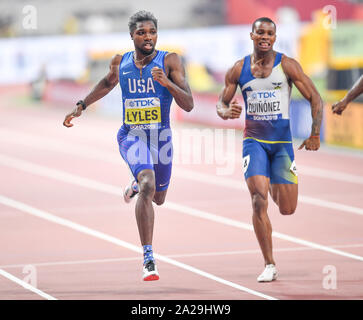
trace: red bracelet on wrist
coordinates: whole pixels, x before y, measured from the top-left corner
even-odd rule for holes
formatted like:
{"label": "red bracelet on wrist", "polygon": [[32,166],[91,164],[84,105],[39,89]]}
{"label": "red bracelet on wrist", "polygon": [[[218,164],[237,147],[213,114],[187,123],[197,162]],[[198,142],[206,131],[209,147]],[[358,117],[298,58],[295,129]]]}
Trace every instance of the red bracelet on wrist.
{"label": "red bracelet on wrist", "polygon": [[312,135],[309,137],[314,138],[320,138],[320,136],[319,135],[313,136]]}

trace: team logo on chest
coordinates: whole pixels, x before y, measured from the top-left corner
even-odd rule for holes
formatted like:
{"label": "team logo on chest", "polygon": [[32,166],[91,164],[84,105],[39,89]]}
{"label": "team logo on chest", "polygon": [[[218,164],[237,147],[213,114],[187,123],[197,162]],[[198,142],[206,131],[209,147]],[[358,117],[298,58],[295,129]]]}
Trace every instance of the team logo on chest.
{"label": "team logo on chest", "polygon": [[281,89],[282,82],[272,82],[272,86],[273,85],[275,90],[280,89]]}
{"label": "team logo on chest", "polygon": [[133,79],[129,78],[128,81],[128,88],[130,93],[156,93],[154,85],[152,78],[148,77],[150,78],[144,79]]}

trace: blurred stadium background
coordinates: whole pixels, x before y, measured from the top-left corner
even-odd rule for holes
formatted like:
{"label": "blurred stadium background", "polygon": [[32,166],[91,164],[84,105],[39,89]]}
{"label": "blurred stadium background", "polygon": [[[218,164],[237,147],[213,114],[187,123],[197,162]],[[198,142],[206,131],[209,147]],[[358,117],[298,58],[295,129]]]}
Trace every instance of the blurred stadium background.
{"label": "blurred stadium background", "polygon": [[[153,12],[159,22],[159,36],[157,48],[177,52],[183,57],[195,100],[195,109],[189,114],[179,112],[178,108],[173,108],[174,121],[190,122],[215,127],[231,127],[241,129],[243,125],[241,120],[223,122],[215,113],[215,105],[222,86],[225,72],[238,59],[251,52],[252,43],[249,37],[252,22],[258,17],[268,16],[277,22],[277,40],[275,49],[297,59],[305,71],[313,80],[326,103],[322,134],[322,140],[329,144],[341,145],[363,149],[363,96],[359,97],[345,112],[341,117],[331,115],[330,105],[342,97],[363,72],[363,1],[313,0],[300,1],[296,0],[191,0],[175,1],[161,0],[149,1],[145,0],[133,1],[120,0],[88,1],[34,0],[30,2],[21,0],[2,0],[0,4],[0,102],[9,99],[19,106],[63,108],[66,113],[106,74],[111,57],[116,53],[122,53],[134,48],[128,32],[128,19],[135,12],[143,9]],[[295,138],[306,138],[310,133],[311,123],[310,106],[294,88],[292,95],[291,114],[292,130]],[[121,118],[120,91],[118,85],[110,94],[98,102],[90,111],[104,115]]]}

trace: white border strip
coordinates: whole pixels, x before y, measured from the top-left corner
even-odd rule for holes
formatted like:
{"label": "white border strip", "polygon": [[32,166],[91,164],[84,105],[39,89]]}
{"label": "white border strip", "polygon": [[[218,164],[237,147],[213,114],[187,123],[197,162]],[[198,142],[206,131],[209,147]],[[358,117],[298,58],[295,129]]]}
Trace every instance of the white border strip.
{"label": "white border strip", "polygon": [[[80,156],[85,158],[99,160],[115,164],[120,164],[122,160],[114,153],[96,150],[83,146],[72,146],[58,139],[53,139],[31,135],[27,135],[11,130],[0,128],[0,132],[9,133],[3,135],[6,142],[24,145],[32,148],[36,147],[45,150]],[[173,175],[180,178],[239,190],[248,191],[246,185],[240,180],[198,172],[193,170],[183,169],[176,166],[173,169]],[[310,175],[316,177],[320,177],[350,183],[354,183],[363,184],[363,176],[355,176],[344,173],[304,166],[299,166],[299,170],[302,169],[304,175]],[[363,216],[363,209],[331,201],[324,200],[305,195],[299,194],[299,202],[320,207],[331,209],[335,211],[342,211]],[[2,164],[6,164],[6,155]],[[233,153],[228,156],[234,157]],[[0,134],[0,140],[2,139]]]}
{"label": "white border strip", "polygon": [[[251,231],[254,231],[253,225],[228,218],[219,216],[208,212],[178,204],[169,202],[168,202],[163,205],[170,209],[193,216],[213,221],[230,226]],[[363,257],[332,248],[309,241],[308,241],[281,233],[273,231],[272,233],[272,237],[277,238],[309,247],[323,251],[346,257],[359,261],[363,261]]]}
{"label": "white border strip", "polygon": [[[209,184],[233,189],[243,191],[248,191],[247,186],[239,180],[207,174],[191,170],[175,167],[173,170],[173,175],[180,178]],[[0,164],[22,170],[28,172],[45,176],[49,176],[62,181],[69,182],[70,174],[52,169],[46,168],[27,161],[18,159],[0,153]],[[336,211],[343,211],[363,216],[363,209],[335,202],[320,199],[299,194],[299,202],[335,210]],[[98,190],[115,194],[120,195],[120,191],[114,192],[114,187],[91,180],[78,177],[78,181],[82,181],[81,185],[87,187],[87,183],[96,184],[95,189]],[[104,160],[110,161],[113,157],[107,157],[102,153]]]}
{"label": "white border strip", "polygon": [[[108,184],[103,183],[90,179],[67,173],[63,171],[44,167],[27,161],[5,156],[0,154],[0,163],[32,174],[36,174],[44,177],[51,178],[68,183],[84,187],[90,189],[115,195],[119,198],[123,191],[121,188]],[[165,208],[177,211],[177,212],[204,219],[226,225],[251,231],[254,231],[253,225],[224,217],[204,211],[196,209],[191,207],[168,201],[162,206]],[[272,235],[274,237],[327,252],[346,257],[363,262],[363,257],[332,248],[291,236],[277,232],[273,232]]]}
{"label": "white border strip", "polygon": [[[40,210],[26,204],[14,200],[4,196],[0,195],[0,203],[7,206],[46,220],[69,228],[94,237],[117,245],[138,253],[142,254],[142,249],[138,246],[129,243],[109,235],[84,226],[63,218],[58,217],[45,211]],[[237,284],[208,273],[196,268],[159,254],[154,254],[154,257],[159,260],[191,272],[220,283],[262,298],[270,300],[278,300],[278,299]]]}
{"label": "white border strip", "polygon": [[[122,160],[116,151],[113,153],[109,151],[92,148],[81,145],[74,146],[65,141],[58,138],[49,138],[28,133],[24,133],[6,128],[0,128],[0,139],[6,143],[21,145],[31,148],[36,148],[43,150],[75,155],[91,159],[105,161],[116,164],[122,163]],[[298,165],[299,172],[305,175],[343,182],[363,185],[363,176],[336,171],[318,168],[310,166]],[[238,163],[242,161],[242,156],[235,153],[226,153],[225,155]],[[174,153],[175,157],[181,159],[181,151],[175,148]],[[210,148],[215,148],[215,146],[210,146]],[[185,155],[185,150],[183,150],[183,154]],[[190,158],[191,154],[187,156]]]}
{"label": "white border strip", "polygon": [[[37,267],[43,267],[65,265],[89,264],[106,263],[120,262],[131,261],[141,261],[142,259],[139,255],[138,257],[122,258],[114,258],[92,259],[82,260],[60,261],[47,262],[27,263],[18,264],[0,265],[0,268],[22,268],[27,265],[31,265]],[[261,254],[261,249],[252,249],[250,250],[235,251],[215,252],[207,252],[191,253],[164,255],[169,258],[182,258],[205,257],[233,255],[257,254]],[[302,251],[317,250],[309,247],[294,247],[288,248],[275,248],[273,252],[295,252]],[[330,246],[337,248],[341,247],[344,248],[358,248],[363,247],[363,244],[348,244],[346,245],[336,245]]]}
{"label": "white border strip", "polygon": [[[237,190],[249,192],[245,183],[234,179],[223,177],[214,176],[212,175],[181,168],[176,167],[173,171],[173,174],[181,178],[199,182]],[[335,202],[320,199],[312,197],[299,194],[298,199],[299,202],[320,207],[331,209],[338,211],[343,211],[363,216],[363,209]]]}
{"label": "white border strip", "polygon": [[50,295],[34,287],[28,283],[21,280],[9,273],[1,269],[0,270],[0,275],[1,275],[10,280],[20,285],[26,289],[31,291],[48,300],[57,300],[57,299]]}

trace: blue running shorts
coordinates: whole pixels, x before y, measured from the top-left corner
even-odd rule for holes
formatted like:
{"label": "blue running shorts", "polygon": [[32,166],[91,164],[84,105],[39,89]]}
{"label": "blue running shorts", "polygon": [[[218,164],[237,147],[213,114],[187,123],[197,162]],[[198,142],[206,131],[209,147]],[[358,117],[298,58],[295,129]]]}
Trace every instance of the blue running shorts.
{"label": "blue running shorts", "polygon": [[119,150],[122,157],[129,167],[136,181],[139,173],[140,172],[145,169],[150,169],[154,171],[155,175],[156,191],[162,191],[167,189],[169,185],[171,176],[173,151],[171,129],[157,129],[153,131],[145,131],[141,129],[136,129],[128,131],[121,127],[117,135],[117,139],[119,146]]}
{"label": "blue running shorts", "polygon": [[244,138],[243,145],[243,169],[246,181],[250,176],[262,175],[270,178],[270,184],[297,184],[297,171],[294,156],[293,146],[292,142],[288,142],[278,143],[280,142],[258,140],[253,138],[247,137],[249,138]]}

